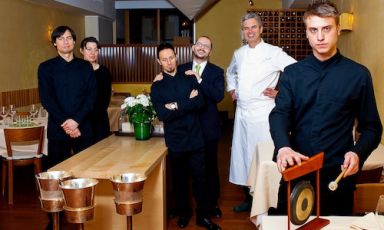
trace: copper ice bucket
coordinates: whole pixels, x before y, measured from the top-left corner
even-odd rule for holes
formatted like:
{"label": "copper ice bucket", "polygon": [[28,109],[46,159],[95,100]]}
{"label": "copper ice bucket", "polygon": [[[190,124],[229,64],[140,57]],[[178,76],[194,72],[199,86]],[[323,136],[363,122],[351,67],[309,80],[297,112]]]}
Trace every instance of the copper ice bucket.
{"label": "copper ice bucket", "polygon": [[87,221],[92,220],[94,215],[94,201],[95,187],[98,183],[98,180],[89,178],[80,178],[78,179],[73,179],[62,182],[60,184],[64,197],[64,208],[66,220],[71,223],[83,223]]}
{"label": "copper ice bucket", "polygon": [[47,212],[59,212],[63,210],[64,199],[60,188],[58,183],[72,178],[72,174],[68,172],[64,171],[51,171],[49,172],[44,172],[36,174],[35,177],[39,188],[41,205],[42,209]]}
{"label": "copper ice bucket", "polygon": [[113,186],[115,198],[116,212],[121,215],[131,216],[140,213],[142,209],[143,198],[142,193],[146,176],[142,174],[138,173],[125,173],[123,174],[117,175],[110,178]]}

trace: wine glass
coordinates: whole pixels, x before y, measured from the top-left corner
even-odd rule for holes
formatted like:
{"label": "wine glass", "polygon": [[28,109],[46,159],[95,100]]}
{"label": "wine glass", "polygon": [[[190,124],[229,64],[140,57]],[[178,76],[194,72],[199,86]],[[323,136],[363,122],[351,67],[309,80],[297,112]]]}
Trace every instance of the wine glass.
{"label": "wine glass", "polygon": [[9,114],[11,115],[12,123],[14,119],[14,115],[15,116],[17,111],[16,110],[15,106],[14,105],[10,105],[9,110]]}
{"label": "wine glass", "polygon": [[6,106],[2,106],[1,108],[0,115],[2,118],[3,126],[5,126],[5,120],[8,115],[8,112]]}
{"label": "wine glass", "polygon": [[36,117],[36,116],[38,112],[38,110],[37,106],[34,105],[36,104],[32,104],[30,110],[30,115],[31,119]]}

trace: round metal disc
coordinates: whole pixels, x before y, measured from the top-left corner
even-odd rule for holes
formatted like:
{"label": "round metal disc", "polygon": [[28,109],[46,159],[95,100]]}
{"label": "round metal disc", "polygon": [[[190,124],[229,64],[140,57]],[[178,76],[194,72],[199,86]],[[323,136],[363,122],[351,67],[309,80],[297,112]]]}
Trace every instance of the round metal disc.
{"label": "round metal disc", "polygon": [[294,188],[290,196],[291,214],[291,222],[296,225],[300,225],[305,223],[311,214],[313,209],[314,203],[314,190],[312,186],[309,181],[300,181]]}

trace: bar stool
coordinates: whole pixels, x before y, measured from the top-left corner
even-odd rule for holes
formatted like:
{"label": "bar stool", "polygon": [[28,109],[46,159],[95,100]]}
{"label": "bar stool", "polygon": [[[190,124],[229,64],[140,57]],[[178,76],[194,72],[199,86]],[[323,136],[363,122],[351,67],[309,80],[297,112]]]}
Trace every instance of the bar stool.
{"label": "bar stool", "polygon": [[52,214],[53,226],[53,230],[59,230],[59,212],[63,210],[64,198],[61,190],[59,186],[59,183],[68,179],[72,178],[72,174],[68,172],[64,171],[52,171],[50,172],[45,172],[39,173],[35,175],[39,190],[40,194],[39,200],[40,198],[41,206],[42,210]]}
{"label": "bar stool", "polygon": [[94,215],[94,200],[95,188],[98,183],[98,180],[89,178],[79,178],[77,179],[72,179],[64,181],[60,183],[60,187],[62,190],[64,198],[64,211],[66,219],[69,223],[75,223],[79,224],[79,229],[84,229],[84,224],[85,222],[93,219]]}
{"label": "bar stool", "polygon": [[142,174],[138,173],[123,173],[125,174],[116,175],[110,178],[113,186],[115,198],[116,212],[121,215],[127,215],[127,229],[132,230],[132,216],[141,212],[142,208],[143,198],[142,193],[146,176]]}

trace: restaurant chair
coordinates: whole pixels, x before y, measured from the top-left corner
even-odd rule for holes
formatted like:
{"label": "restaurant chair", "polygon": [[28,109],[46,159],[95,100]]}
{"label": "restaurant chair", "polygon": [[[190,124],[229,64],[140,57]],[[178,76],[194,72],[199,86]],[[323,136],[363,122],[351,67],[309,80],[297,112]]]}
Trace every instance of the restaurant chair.
{"label": "restaurant chair", "polygon": [[384,194],[384,183],[366,183],[364,184],[356,184],[356,189],[354,192],[354,198],[353,211],[354,215],[363,215],[367,213],[368,212],[375,212],[376,206],[380,195]]}
{"label": "restaurant chair", "polygon": [[[34,173],[36,174],[42,171],[42,161],[41,161],[44,136],[44,126],[38,126],[40,127],[24,128],[5,128],[4,131],[5,140],[6,144],[7,152],[1,155],[2,159],[2,193],[3,197],[5,194],[6,180],[8,187],[8,204],[13,204],[13,185],[14,166],[19,166],[34,165]],[[18,151],[14,151],[12,147],[16,144],[19,145],[26,145],[37,144],[37,150],[33,151],[24,152]]]}
{"label": "restaurant chair", "polygon": [[381,180],[382,175],[383,171],[383,167],[378,167],[378,168],[367,170],[360,170],[357,175],[356,182],[356,184],[373,183],[379,183]]}

